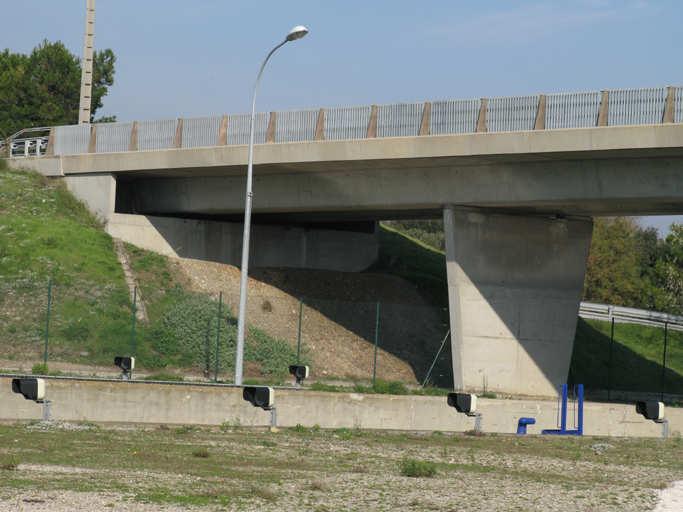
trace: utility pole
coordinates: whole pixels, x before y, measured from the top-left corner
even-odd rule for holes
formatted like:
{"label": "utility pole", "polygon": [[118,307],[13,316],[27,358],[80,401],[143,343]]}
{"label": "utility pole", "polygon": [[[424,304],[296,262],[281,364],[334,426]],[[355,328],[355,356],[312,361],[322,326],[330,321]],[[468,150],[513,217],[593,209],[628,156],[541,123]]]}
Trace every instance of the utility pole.
{"label": "utility pole", "polygon": [[79,114],[79,124],[90,124],[91,103],[93,74],[93,55],[95,4],[95,0],[87,0],[86,11],[85,29],[82,67],[82,71]]}

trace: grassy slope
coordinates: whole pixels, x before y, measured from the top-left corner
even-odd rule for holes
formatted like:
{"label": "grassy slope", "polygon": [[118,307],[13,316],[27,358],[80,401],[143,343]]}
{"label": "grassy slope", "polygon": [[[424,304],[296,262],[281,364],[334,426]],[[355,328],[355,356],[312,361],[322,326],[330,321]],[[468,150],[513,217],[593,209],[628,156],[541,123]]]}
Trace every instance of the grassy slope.
{"label": "grassy slope", "polygon": [[448,296],[445,257],[444,253],[387,226],[381,225],[380,230],[380,245],[378,263],[369,268],[366,272],[391,274],[401,276],[417,285],[420,292],[426,300],[436,307],[448,308]]}
{"label": "grassy slope", "polygon": [[36,173],[14,172],[0,169],[0,275],[4,276],[4,280],[28,279],[32,281],[51,281],[63,283],[123,284],[123,271],[114,254],[111,237],[102,231],[99,222],[68,191],[63,181],[50,180]]}

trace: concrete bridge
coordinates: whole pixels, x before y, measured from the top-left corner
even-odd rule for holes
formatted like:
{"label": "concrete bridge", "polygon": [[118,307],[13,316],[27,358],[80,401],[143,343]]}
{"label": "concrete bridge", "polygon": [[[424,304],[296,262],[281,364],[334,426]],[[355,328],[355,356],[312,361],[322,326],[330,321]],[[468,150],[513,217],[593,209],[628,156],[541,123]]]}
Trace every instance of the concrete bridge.
{"label": "concrete bridge", "polygon": [[[521,395],[552,396],[567,377],[595,215],[683,214],[683,86],[312,110],[260,114],[257,119],[257,144],[254,154],[254,222],[252,258],[256,265],[295,266],[360,270],[377,258],[377,220],[407,218],[444,218],[455,388]],[[71,189],[106,220],[110,234],[165,253],[239,264],[246,175],[248,115],[52,128],[45,155],[14,159],[13,164],[36,169],[44,174],[65,177]]]}

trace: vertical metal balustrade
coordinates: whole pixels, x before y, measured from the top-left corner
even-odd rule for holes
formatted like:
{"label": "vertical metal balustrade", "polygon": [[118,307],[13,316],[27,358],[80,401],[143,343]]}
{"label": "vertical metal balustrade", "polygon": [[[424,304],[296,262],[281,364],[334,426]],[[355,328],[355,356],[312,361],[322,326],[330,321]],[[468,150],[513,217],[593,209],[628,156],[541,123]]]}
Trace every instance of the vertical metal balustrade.
{"label": "vertical metal balustrade", "polygon": [[549,94],[546,98],[545,129],[556,129],[579,128],[593,127],[597,126],[598,119],[602,94],[601,91]]}
{"label": "vertical metal balustrade", "polygon": [[183,118],[182,140],[181,147],[184,148],[207,147],[217,146],[218,144],[222,119],[222,116],[206,116],[202,117]]}
{"label": "vertical metal balustrade", "polygon": [[431,106],[430,125],[430,134],[434,135],[475,133],[482,101],[481,99],[470,99],[466,100],[452,100],[432,102]]}
{"label": "vertical metal balustrade", "polygon": [[362,106],[358,107],[349,107],[331,108],[325,110],[325,140],[338,140],[361,139],[366,137],[372,111],[372,106]]}

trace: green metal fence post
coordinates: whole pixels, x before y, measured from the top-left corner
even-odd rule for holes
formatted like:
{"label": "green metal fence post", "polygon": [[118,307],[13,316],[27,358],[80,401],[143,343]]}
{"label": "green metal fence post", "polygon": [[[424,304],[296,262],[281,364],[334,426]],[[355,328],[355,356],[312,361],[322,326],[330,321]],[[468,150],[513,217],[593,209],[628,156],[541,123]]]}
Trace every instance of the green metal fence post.
{"label": "green metal fence post", "polygon": [[220,330],[221,316],[222,296],[222,292],[220,292],[219,299],[218,321],[217,338],[216,352],[215,373],[215,382],[217,383],[218,364],[219,356],[219,350]]}
{"label": "green metal fence post", "polygon": [[608,401],[611,397],[611,377],[612,369],[613,353],[614,331],[614,317],[612,320],[611,334],[610,357],[608,375]]}
{"label": "green metal fence post", "polygon": [[49,281],[48,292],[47,313],[46,330],[45,341],[44,364],[47,364],[48,345],[49,333],[50,308],[51,300],[51,280]]}
{"label": "green metal fence post", "polygon": [[667,336],[668,324],[669,323],[665,322],[664,339],[663,363],[662,366],[662,374],[661,397],[661,402],[665,401],[664,400],[665,375],[666,365],[666,358],[667,340]]}
{"label": "green metal fence post", "polygon": [[301,296],[300,301],[299,323],[298,334],[297,355],[297,363],[295,364],[299,365],[300,363],[300,356],[301,336],[302,316],[303,300],[303,296],[302,298]]}
{"label": "green metal fence post", "polygon": [[377,360],[378,340],[379,324],[380,304],[378,301],[377,304],[376,323],[375,340],[374,366],[373,375],[373,390],[375,387],[376,376]]}
{"label": "green metal fence post", "polygon": [[131,346],[130,357],[133,357],[134,349],[134,341],[135,325],[136,313],[137,291],[137,286],[135,286],[134,291],[133,310],[132,325],[131,342]]}

